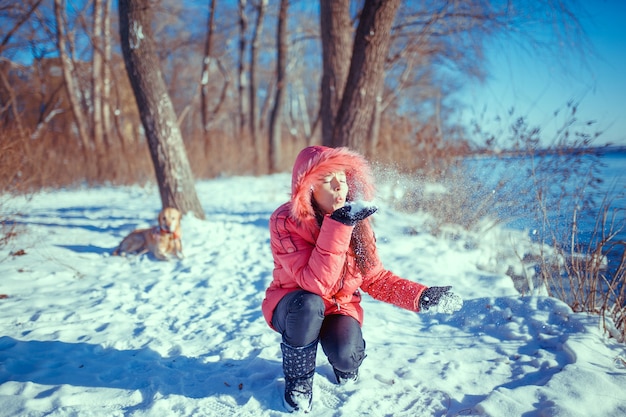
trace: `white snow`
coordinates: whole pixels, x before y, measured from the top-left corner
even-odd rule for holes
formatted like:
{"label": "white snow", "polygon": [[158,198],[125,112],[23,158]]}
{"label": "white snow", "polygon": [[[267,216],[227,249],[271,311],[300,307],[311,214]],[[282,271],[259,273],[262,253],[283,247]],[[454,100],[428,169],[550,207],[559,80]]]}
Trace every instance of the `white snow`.
{"label": "white snow", "polygon": [[356,213],[362,210],[375,210],[377,209],[377,205],[375,202],[363,200],[357,200],[349,203],[348,205],[351,206],[351,213]]}
{"label": "white snow", "polygon": [[[0,251],[0,300],[0,416],[286,416],[282,404],[283,383],[279,337],[263,321],[260,307],[272,270],[267,221],[272,211],[288,198],[290,179],[287,173],[262,177],[236,177],[197,182],[197,190],[208,219],[201,221],[187,215],[183,221],[184,259],[162,262],[146,256],[125,258],[108,256],[121,239],[134,228],[153,226],[161,203],[156,186],[106,187],[40,192],[30,199],[12,198],[2,207],[22,214],[17,219],[21,234]],[[338,386],[321,348],[318,352],[313,404],[313,416],[590,416],[626,416],[626,347],[603,334],[598,317],[574,312],[562,302],[543,296],[519,296],[505,271],[507,259],[501,255],[513,243],[502,229],[471,238],[458,233],[436,237],[424,232],[425,216],[400,214],[386,205],[383,196],[377,199],[378,212],[373,215],[381,258],[388,268],[405,277],[431,285],[448,285],[464,299],[463,308],[453,315],[412,313],[374,300],[364,294],[366,355],[357,383]]]}

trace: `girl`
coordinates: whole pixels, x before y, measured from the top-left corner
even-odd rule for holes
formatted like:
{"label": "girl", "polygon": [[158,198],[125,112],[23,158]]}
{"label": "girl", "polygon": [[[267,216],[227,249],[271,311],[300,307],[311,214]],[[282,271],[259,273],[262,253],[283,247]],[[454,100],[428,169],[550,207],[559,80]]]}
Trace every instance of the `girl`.
{"label": "girl", "polygon": [[320,146],[311,146],[302,150],[297,157],[293,169],[290,201],[280,206],[272,215],[269,222],[271,248],[274,261],[273,280],[267,289],[262,308],[264,316],[270,327],[282,335],[283,368],[285,379],[284,405],[290,411],[310,411],[312,402],[312,388],[318,341],[333,368],[338,384],[357,380],[359,367],[365,356],[365,344],[361,331],[363,313],[359,288],[377,299],[416,312],[432,308],[442,312],[451,313],[460,309],[462,305],[461,298],[449,291],[451,287],[430,287],[402,278],[385,269],[378,257],[374,235],[368,218],[378,208],[359,201],[373,199],[374,187],[370,167],[362,156],[346,148],[331,148]]}

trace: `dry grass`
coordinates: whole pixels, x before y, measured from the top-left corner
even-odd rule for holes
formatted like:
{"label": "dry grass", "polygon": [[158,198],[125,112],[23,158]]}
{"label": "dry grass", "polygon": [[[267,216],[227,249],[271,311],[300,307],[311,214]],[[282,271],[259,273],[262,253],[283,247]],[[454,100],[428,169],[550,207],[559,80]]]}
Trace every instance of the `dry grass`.
{"label": "dry grass", "polygon": [[[84,150],[76,143],[71,143],[48,132],[34,139],[16,136],[4,138],[0,144],[0,163],[0,191],[4,194],[17,194],[26,193],[46,188],[72,187],[85,184],[90,185],[110,184],[115,185],[142,184],[155,181],[154,167],[150,155],[148,144],[141,138],[130,143],[113,143],[100,152],[94,149]],[[267,143],[260,143],[261,152],[257,152],[247,138],[237,140],[217,132],[206,139],[197,139],[185,141],[185,146],[192,171],[196,179],[214,178],[223,175],[256,175],[268,173]],[[289,171],[297,153],[306,143],[285,133],[281,167],[285,171]]]}
{"label": "dry grass", "polygon": [[611,209],[611,199],[607,197],[603,201],[597,213],[594,229],[590,236],[582,236],[578,219],[579,211],[573,211],[569,229],[563,238],[553,239],[557,236],[553,226],[552,240],[543,242],[549,249],[542,252],[538,269],[538,273],[549,294],[564,301],[575,311],[599,314],[603,319],[604,330],[620,341],[626,341],[626,241],[621,238],[626,230],[625,209]]}
{"label": "dry grass", "polygon": [[19,142],[16,138],[16,133],[9,130],[2,133],[6,135],[0,144],[0,189],[2,192],[0,194],[0,249],[6,246],[18,233],[18,228],[14,220],[15,214],[8,204],[13,195],[24,192],[28,183],[24,180],[29,177],[23,174],[22,168],[26,162],[19,146]]}
{"label": "dry grass", "polygon": [[[517,223],[532,224],[535,229],[523,254],[515,252],[521,265],[507,271],[522,294],[538,290],[565,301],[575,311],[597,314],[604,318],[605,331],[620,341],[626,341],[626,243],[623,239],[626,223],[624,209],[613,209],[609,196],[615,196],[616,192],[608,192],[602,202],[598,203],[598,186],[602,181],[600,155],[590,151],[590,142],[598,135],[580,131],[572,131],[576,128],[575,105],[553,146],[537,151],[540,140],[540,129],[530,127],[523,118],[515,119],[510,128],[502,130],[502,135],[508,135],[504,148],[515,152],[486,155],[472,159],[449,160],[438,170],[426,170],[419,175],[412,173],[395,182],[403,189],[395,203],[397,209],[411,211],[424,211],[432,217],[430,233],[438,233],[452,225],[472,231],[484,230],[492,225]],[[581,227],[582,215],[587,220],[596,217],[591,233]],[[490,142],[494,136],[487,135]]]}
{"label": "dry grass", "polygon": [[[556,180],[552,167],[540,175],[541,169],[524,170],[518,160],[498,160],[494,164],[507,165],[507,169],[494,169],[490,161],[484,161],[480,171],[474,171],[466,166],[459,166],[436,178],[417,175],[401,175],[396,172],[390,173],[381,168],[377,175],[400,189],[386,193],[397,198],[390,201],[397,209],[410,212],[421,211],[429,214],[429,233],[439,234],[458,227],[476,233],[483,233],[495,225],[523,219],[532,224],[539,225],[522,249],[514,248],[519,265],[510,265],[507,272],[521,294],[546,293],[567,303],[573,311],[597,314],[603,318],[605,331],[620,341],[626,341],[626,242],[623,238],[626,227],[625,209],[613,209],[609,196],[616,194],[610,192],[598,207],[593,206],[586,188],[588,184],[584,177],[571,177],[580,187],[553,187],[554,183],[562,185],[567,179]],[[596,212],[596,219],[591,232],[582,229],[581,220],[583,208],[586,221]],[[511,252],[505,245],[515,245],[520,242],[501,242],[503,255]],[[497,174],[495,178],[487,178],[484,174],[485,170]],[[562,162],[551,166],[567,166]],[[502,261],[512,261],[507,257]]]}

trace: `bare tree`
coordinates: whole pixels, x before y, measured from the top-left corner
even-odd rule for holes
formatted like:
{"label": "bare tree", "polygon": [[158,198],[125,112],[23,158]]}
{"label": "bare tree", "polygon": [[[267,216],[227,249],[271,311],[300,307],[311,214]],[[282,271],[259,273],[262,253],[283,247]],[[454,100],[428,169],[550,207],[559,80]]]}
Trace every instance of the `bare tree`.
{"label": "bare tree", "polygon": [[355,38],[349,74],[334,128],[333,143],[362,151],[367,155],[371,154],[373,150],[368,142],[373,126],[372,124],[377,104],[381,99],[380,95],[384,78],[384,63],[389,49],[390,31],[401,0],[365,0]]}
{"label": "bare tree", "polygon": [[120,30],[122,49],[129,77],[136,99],[142,123],[145,131],[156,175],[163,206],[176,207],[184,213],[193,212],[199,219],[204,219],[205,215],[198,199],[191,170],[184,146],[181,133],[176,121],[176,116],[162,76],[151,29],[151,0],[119,0]]}
{"label": "bare tree", "polygon": [[111,119],[111,87],[112,79],[111,75],[112,57],[111,36],[112,38],[111,27],[111,0],[104,0],[102,21],[103,33],[103,41],[102,45],[103,49],[102,92],[102,114],[103,132],[105,136],[105,141],[108,137],[109,143],[113,134],[113,125]]}
{"label": "bare tree", "polygon": [[333,147],[337,145],[333,141],[333,133],[335,120],[341,101],[350,66],[350,61],[352,53],[352,40],[353,36],[349,10],[350,6],[350,0],[320,0],[320,22],[322,45],[323,71],[321,82],[321,97],[320,114],[322,125],[322,145]]}
{"label": "bare tree", "polygon": [[93,105],[92,114],[92,135],[98,154],[104,153],[103,126],[103,122],[102,118],[103,114],[102,105],[103,101],[104,79],[103,75],[104,55],[104,38],[103,34],[104,28],[103,23],[104,15],[102,0],[94,0],[93,7],[93,16],[92,41],[93,45],[92,68],[92,101]]}
{"label": "bare tree", "polygon": [[250,54],[250,67],[249,104],[249,123],[252,143],[255,149],[255,153],[254,157],[256,166],[258,171],[260,146],[258,135],[257,95],[257,80],[256,76],[259,47],[259,40],[263,25],[264,18],[268,2],[268,0],[259,0],[256,6],[257,11],[257,15],[255,27],[251,43]]}
{"label": "bare tree", "polygon": [[68,36],[66,32],[65,9],[66,4],[64,0],[54,0],[54,10],[57,27],[57,46],[61,60],[63,75],[72,112],[77,128],[80,139],[86,159],[89,155],[89,124],[84,115],[81,104],[83,100],[76,76],[76,70],[73,57],[69,51],[73,46],[68,40]]}
{"label": "bare tree", "polygon": [[270,135],[269,150],[269,173],[278,171],[282,162],[281,143],[281,119],[280,115],[283,107],[284,101],[286,78],[286,68],[288,49],[287,15],[288,13],[289,0],[281,0],[280,4],[277,28],[276,42],[277,50],[276,75],[276,85],[274,105],[271,112],[269,130]]}
{"label": "bare tree", "polygon": [[18,101],[14,90],[8,78],[5,74],[5,67],[9,67],[9,65],[1,65],[0,70],[0,94],[2,106],[0,108],[0,121],[4,120],[4,111],[10,110],[17,127],[20,137],[26,137],[26,131],[19,109]]}
{"label": "bare tree", "polygon": [[33,13],[39,6],[43,0],[38,0],[30,6],[24,5],[28,7],[20,17],[8,31],[4,35],[0,43],[0,55],[4,51],[12,37],[20,28],[23,24],[27,22]]}
{"label": "bare tree", "polygon": [[[16,65],[8,60],[0,60],[0,102],[2,105],[0,108],[0,122],[11,118],[5,116],[5,112],[10,112],[15,124],[20,138],[27,137],[27,127],[22,119],[18,98],[10,80],[9,74],[11,69]],[[0,56],[2,56],[12,38],[29,19],[43,0],[38,0],[32,4],[15,4],[3,7],[3,12],[12,11],[17,17],[15,22],[11,22],[5,23],[6,32],[0,41]],[[10,29],[8,23],[12,23]]]}
{"label": "bare tree", "polygon": [[239,31],[238,80],[238,94],[239,116],[239,135],[242,136],[247,125],[246,121],[247,107],[246,103],[247,95],[247,77],[245,69],[245,61],[244,57],[247,44],[246,40],[248,23],[247,17],[245,9],[247,4],[247,0],[239,0],[239,5],[238,9],[239,17]]}
{"label": "bare tree", "polygon": [[208,109],[209,93],[208,89],[209,77],[211,65],[213,49],[213,35],[215,28],[215,20],[214,22],[216,0],[210,0],[207,33],[205,44],[204,57],[203,61],[201,79],[201,110],[202,129],[205,135],[208,133],[209,124],[208,119]]}
{"label": "bare tree", "polygon": [[[200,107],[202,130],[204,136],[205,154],[207,154],[212,145],[212,140],[208,135],[211,122],[219,112],[221,106],[225,103],[230,82],[229,75],[220,58],[215,56],[214,47],[214,39],[216,34],[215,13],[217,0],[211,0],[209,6],[207,29],[202,66],[200,85],[201,102]],[[213,64],[218,68],[224,80],[219,98],[212,109],[209,108],[212,96],[210,87],[211,75]]]}

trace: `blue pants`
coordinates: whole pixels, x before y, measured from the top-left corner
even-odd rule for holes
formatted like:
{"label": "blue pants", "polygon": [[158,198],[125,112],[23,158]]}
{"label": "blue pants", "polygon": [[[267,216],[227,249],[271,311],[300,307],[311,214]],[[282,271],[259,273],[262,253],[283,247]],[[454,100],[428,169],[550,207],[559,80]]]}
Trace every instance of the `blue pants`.
{"label": "blue pants", "polygon": [[295,347],[301,347],[306,346],[318,340],[321,344],[324,352],[333,368],[343,372],[351,372],[357,370],[365,356],[365,344],[358,321],[351,316],[336,314],[324,316],[325,308],[322,297],[304,290],[297,290],[286,295],[281,299],[273,313],[272,322],[273,327],[282,335],[283,343]]}

